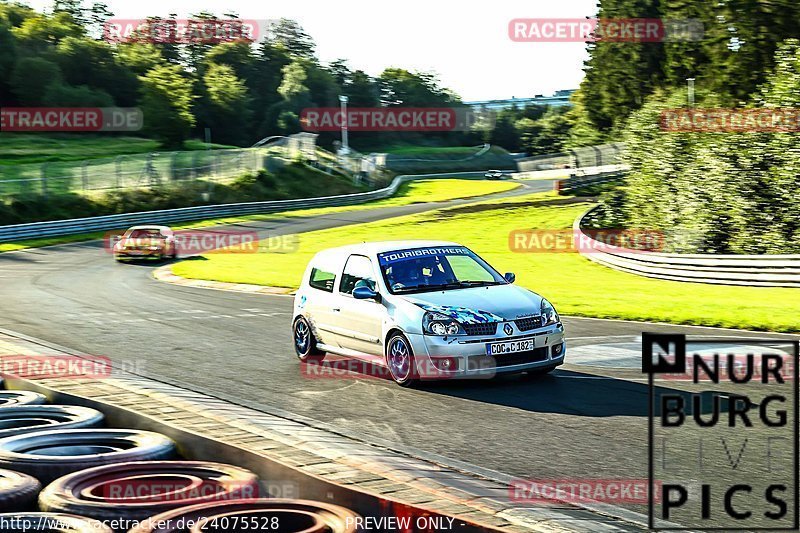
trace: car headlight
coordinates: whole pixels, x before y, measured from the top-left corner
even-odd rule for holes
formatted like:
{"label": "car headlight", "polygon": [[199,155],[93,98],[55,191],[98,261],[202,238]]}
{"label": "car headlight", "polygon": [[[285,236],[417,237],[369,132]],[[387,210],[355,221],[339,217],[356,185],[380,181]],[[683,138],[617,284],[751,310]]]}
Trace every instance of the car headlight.
{"label": "car headlight", "polygon": [[440,336],[466,334],[460,324],[449,316],[433,312],[426,312],[423,318],[423,332],[427,334]]}
{"label": "car headlight", "polygon": [[545,299],[542,299],[540,312],[541,316],[541,327],[552,325],[558,323],[560,319],[558,314],[553,306],[550,302]]}

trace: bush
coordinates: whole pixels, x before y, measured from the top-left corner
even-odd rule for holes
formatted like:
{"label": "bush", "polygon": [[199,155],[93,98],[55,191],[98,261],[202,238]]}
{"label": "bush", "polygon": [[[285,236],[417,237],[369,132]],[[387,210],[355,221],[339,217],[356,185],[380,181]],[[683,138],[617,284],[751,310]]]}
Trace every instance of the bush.
{"label": "bush", "polygon": [[[210,184],[206,182],[174,183],[150,189],[140,189],[112,192],[99,197],[87,197],[75,194],[32,194],[15,197],[6,203],[0,202],[0,225],[95,216],[123,213],[170,209],[200,205],[299,198],[351,193],[362,189],[353,185],[350,180],[311,169],[299,163],[292,163],[274,174],[263,171],[243,176],[230,184]],[[212,192],[207,202],[203,197],[204,192]]]}

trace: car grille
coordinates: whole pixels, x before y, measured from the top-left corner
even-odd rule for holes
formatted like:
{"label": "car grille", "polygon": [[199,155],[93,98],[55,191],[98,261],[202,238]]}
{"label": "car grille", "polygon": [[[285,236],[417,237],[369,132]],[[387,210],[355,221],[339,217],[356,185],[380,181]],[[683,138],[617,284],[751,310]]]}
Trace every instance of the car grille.
{"label": "car grille", "polygon": [[498,322],[491,322],[489,323],[467,324],[463,324],[463,327],[467,335],[475,336],[480,335],[493,335],[496,333]]}
{"label": "car grille", "polygon": [[517,327],[520,331],[527,331],[541,327],[541,317],[539,316],[532,317],[514,320]]}
{"label": "car grille", "polygon": [[547,360],[548,354],[548,347],[540,347],[529,351],[505,354],[495,356],[496,363],[496,367],[510,366],[515,365],[543,361]]}

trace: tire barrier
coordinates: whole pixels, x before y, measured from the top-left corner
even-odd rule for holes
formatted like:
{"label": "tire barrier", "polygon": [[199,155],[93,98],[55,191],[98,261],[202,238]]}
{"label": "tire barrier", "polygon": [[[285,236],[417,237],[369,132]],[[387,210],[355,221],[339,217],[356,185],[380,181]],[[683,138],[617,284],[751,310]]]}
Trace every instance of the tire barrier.
{"label": "tire barrier", "polygon": [[355,533],[358,515],[346,508],[329,504],[304,500],[282,499],[252,499],[233,502],[222,502],[185,507],[157,515],[133,529],[128,533],[204,533],[252,530],[271,530],[286,533]]}
{"label": "tire barrier", "polygon": [[258,477],[250,471],[230,465],[207,462],[172,461],[168,462],[136,462],[103,466],[80,471],[61,477],[46,487],[39,496],[40,510],[76,514],[99,520],[117,520],[142,521],[154,515],[178,508],[196,505],[257,498],[259,494]]}
{"label": "tire barrier", "polygon": [[[41,489],[41,485],[38,480],[26,474],[13,471],[0,469],[0,511],[4,512],[9,511],[17,511],[29,509],[36,500],[37,495]],[[2,527],[0,523],[0,531],[5,531]]]}
{"label": "tire barrier", "polygon": [[170,460],[176,455],[175,443],[167,437],[154,432],[118,429],[70,429],[59,431],[41,431],[0,439],[0,468],[5,468],[26,473],[36,478],[43,483],[49,483],[63,475],[101,465],[134,461]]}
{"label": "tire barrier", "polygon": [[0,514],[0,530],[4,533],[113,533],[111,529],[100,522],[72,515],[48,513],[33,513],[14,513]]}
{"label": "tire barrier", "polygon": [[0,408],[22,405],[39,405],[47,403],[46,397],[43,395],[38,393],[27,391],[12,391],[4,390],[0,392]]}
{"label": "tire barrier", "polygon": [[56,430],[90,428],[98,427],[102,425],[104,418],[102,413],[92,408],[75,406],[49,405],[20,405],[18,406],[10,406],[0,410],[0,438],[45,430],[51,431]]}

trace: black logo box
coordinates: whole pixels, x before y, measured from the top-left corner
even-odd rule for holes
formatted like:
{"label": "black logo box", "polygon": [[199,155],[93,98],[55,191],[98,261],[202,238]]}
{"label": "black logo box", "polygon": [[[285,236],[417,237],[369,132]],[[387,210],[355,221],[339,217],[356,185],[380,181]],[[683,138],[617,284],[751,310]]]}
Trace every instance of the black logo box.
{"label": "black logo box", "polygon": [[[661,373],[684,373],[686,369],[686,336],[682,334],[664,334],[643,332],[642,337],[642,372],[648,374],[648,501],[648,528],[652,531],[786,531],[786,527],[764,528],[747,527],[743,528],[726,527],[722,528],[674,527],[655,527],[654,476],[654,423],[655,419],[654,404],[655,391],[654,376]],[[800,493],[800,472],[798,463],[800,452],[800,422],[798,418],[800,391],[800,341],[776,339],[729,339],[723,340],[692,340],[691,344],[702,344],[712,346],[716,344],[785,344],[793,347],[794,368],[793,385],[793,456],[794,488],[794,530],[800,529]],[[654,350],[656,346],[665,353],[674,356],[674,361],[660,357],[657,361],[653,361]],[[670,353],[673,346],[675,353]]]}

